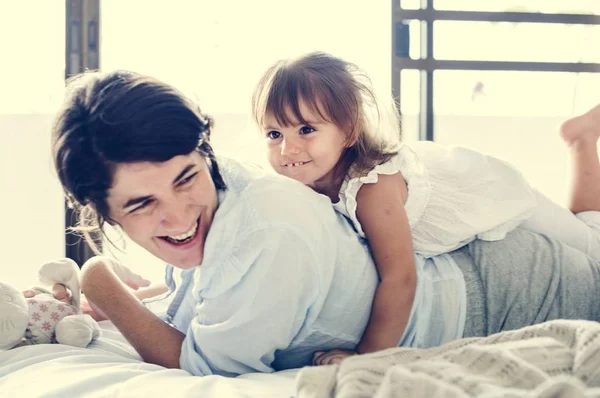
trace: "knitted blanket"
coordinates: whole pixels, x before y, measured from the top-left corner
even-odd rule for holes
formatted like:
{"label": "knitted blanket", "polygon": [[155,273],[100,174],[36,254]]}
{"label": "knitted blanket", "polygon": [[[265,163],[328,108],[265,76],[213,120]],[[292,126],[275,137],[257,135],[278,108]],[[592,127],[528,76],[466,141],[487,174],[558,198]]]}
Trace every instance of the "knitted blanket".
{"label": "knitted blanket", "polygon": [[395,348],[371,354],[351,357],[336,365],[317,367],[307,367],[301,370],[296,379],[298,398],[354,397],[486,397],[524,397],[557,398],[600,397],[600,323],[588,321],[556,320],[513,331],[499,333],[488,337],[461,339],[436,348],[428,349]]}

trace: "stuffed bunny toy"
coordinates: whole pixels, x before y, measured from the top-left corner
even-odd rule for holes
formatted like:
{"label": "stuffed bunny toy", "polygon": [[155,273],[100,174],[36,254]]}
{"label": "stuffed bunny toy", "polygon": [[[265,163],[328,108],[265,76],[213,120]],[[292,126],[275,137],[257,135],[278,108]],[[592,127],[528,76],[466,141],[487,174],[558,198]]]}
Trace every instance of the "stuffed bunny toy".
{"label": "stuffed bunny toy", "polygon": [[51,292],[41,288],[35,288],[36,294],[33,298],[25,298],[22,292],[8,284],[0,283],[0,350],[7,350],[16,346],[26,344],[36,344],[57,343],[80,347],[85,347],[94,339],[100,337],[100,329],[96,321],[91,316],[80,313],[80,302],[81,296],[79,284],[79,268],[73,260],[65,258],[44,264],[39,268],[38,279],[43,285],[52,286],[57,283],[65,285],[71,292],[72,296],[70,305],[55,298]]}

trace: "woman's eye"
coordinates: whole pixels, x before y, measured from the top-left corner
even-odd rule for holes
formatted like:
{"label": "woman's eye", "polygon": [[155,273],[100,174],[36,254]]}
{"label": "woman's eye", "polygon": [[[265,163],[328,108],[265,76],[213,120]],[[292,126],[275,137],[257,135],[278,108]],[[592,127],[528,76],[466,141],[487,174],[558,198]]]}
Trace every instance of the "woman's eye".
{"label": "woman's eye", "polygon": [[315,129],[309,126],[304,126],[300,129],[300,133],[303,134],[309,134],[315,131]]}
{"label": "woman's eye", "polygon": [[150,207],[150,204],[153,202],[150,200],[149,200],[142,202],[140,205],[133,209],[129,211],[129,214],[140,214],[142,213]]}
{"label": "woman's eye", "polygon": [[267,137],[270,139],[274,139],[273,140],[277,139],[281,137],[281,133],[277,131],[270,131],[267,133]]}
{"label": "woman's eye", "polygon": [[196,177],[197,173],[198,172],[194,173],[181,180],[180,179],[179,186],[181,186],[185,185],[189,183]]}

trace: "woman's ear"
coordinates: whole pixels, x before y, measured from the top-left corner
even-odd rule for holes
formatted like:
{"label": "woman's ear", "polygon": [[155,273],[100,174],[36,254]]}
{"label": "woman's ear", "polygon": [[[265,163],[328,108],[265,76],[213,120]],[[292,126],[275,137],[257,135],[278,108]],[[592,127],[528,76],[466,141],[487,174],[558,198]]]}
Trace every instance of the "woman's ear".
{"label": "woman's ear", "polygon": [[108,214],[104,217],[100,218],[100,216],[97,220],[99,226],[102,225],[103,222],[108,224],[113,227],[118,226],[120,227],[120,225],[112,218],[110,212],[110,208],[109,210],[109,214]]}
{"label": "woman's ear", "polygon": [[206,142],[210,143],[210,135],[212,128],[201,133],[201,140],[205,141]]}

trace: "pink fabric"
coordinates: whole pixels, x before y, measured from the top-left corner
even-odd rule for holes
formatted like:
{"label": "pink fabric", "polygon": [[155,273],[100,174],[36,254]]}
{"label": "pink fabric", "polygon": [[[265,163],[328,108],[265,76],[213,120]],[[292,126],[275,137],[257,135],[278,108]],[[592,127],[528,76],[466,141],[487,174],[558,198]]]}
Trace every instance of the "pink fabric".
{"label": "pink fabric", "polygon": [[51,297],[44,297],[44,295],[37,295],[36,297],[28,300],[30,319],[28,326],[28,330],[34,335],[43,334],[52,341],[54,338],[54,331],[57,323],[68,315],[73,315],[78,313],[77,308],[71,305],[66,304]]}

